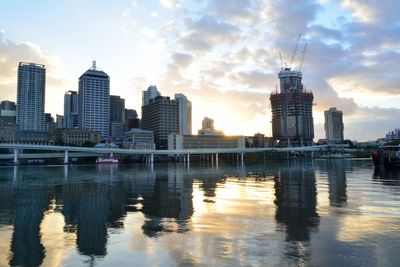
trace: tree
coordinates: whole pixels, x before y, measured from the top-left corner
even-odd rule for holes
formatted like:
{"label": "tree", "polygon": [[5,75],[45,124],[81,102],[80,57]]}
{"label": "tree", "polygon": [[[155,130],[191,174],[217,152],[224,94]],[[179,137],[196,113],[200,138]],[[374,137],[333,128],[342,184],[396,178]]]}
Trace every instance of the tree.
{"label": "tree", "polygon": [[82,147],[94,147],[95,145],[93,142],[89,141],[85,141],[82,145]]}

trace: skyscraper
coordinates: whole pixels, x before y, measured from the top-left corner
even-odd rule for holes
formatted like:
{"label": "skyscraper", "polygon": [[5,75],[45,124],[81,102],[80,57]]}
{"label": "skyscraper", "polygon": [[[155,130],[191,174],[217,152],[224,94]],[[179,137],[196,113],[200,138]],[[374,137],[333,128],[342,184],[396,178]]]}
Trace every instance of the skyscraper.
{"label": "skyscraper", "polygon": [[150,130],[154,132],[154,140],[156,144],[156,149],[167,149],[168,141],[168,135],[172,133],[179,133],[179,105],[178,101],[174,99],[172,101],[169,97],[159,96],[154,97],[156,98],[151,98],[148,104],[142,106],[142,128],[145,130]]}
{"label": "skyscraper", "polygon": [[19,130],[40,131],[45,131],[45,115],[44,111],[45,107],[45,90],[46,70],[44,65],[32,63],[20,62],[18,68],[17,102],[17,112],[16,123]]}
{"label": "skyscraper", "polygon": [[184,135],[191,135],[192,133],[192,105],[191,101],[189,101],[185,95],[181,94],[175,94],[175,98],[178,102],[179,106],[179,134]]}
{"label": "skyscraper", "polygon": [[280,92],[272,93],[270,97],[272,112],[272,129],[273,137],[279,146],[307,146],[313,144],[314,130],[312,109],[313,103],[313,93],[304,91],[302,81],[302,72],[294,70],[286,67],[281,70],[278,75],[280,82]]}
{"label": "skyscraper", "polygon": [[139,125],[140,121],[137,114],[136,110],[130,109],[125,109],[125,131],[129,131],[131,129],[135,128],[139,128]]}
{"label": "skyscraper", "polygon": [[[55,127],[57,129],[61,129],[65,128],[64,116],[62,115],[56,114],[56,118]],[[73,127],[76,128],[78,127]]]}
{"label": "skyscraper", "polygon": [[51,113],[45,113],[45,130],[46,132],[50,132],[50,133],[54,132],[56,124],[55,126],[55,123],[54,118],[52,117]]}
{"label": "skyscraper", "polygon": [[110,122],[124,122],[125,118],[125,100],[119,96],[113,95],[111,95],[110,98]]}
{"label": "skyscraper", "polygon": [[93,66],[83,74],[79,79],[79,113],[78,117],[80,128],[100,132],[103,139],[108,139],[109,133],[110,109],[110,78],[107,74],[96,67],[96,61],[93,61]]}
{"label": "skyscraper", "polygon": [[78,118],[78,93],[75,91],[67,91],[64,96],[64,128],[77,128],[79,127]]}
{"label": "skyscraper", "polygon": [[124,135],[124,131],[125,125],[124,123],[125,119],[125,100],[119,96],[111,95],[110,98],[110,134],[113,140],[117,140],[118,139],[122,140]]}
{"label": "skyscraper", "polygon": [[150,85],[146,91],[142,91],[142,106],[147,105],[151,99],[156,98],[154,97],[159,96],[161,95],[158,90],[156,86],[154,85]]}
{"label": "skyscraper", "polygon": [[326,111],[324,111],[325,120],[325,124],[324,124],[326,139],[329,141],[343,141],[343,132],[344,128],[343,121],[343,112],[338,110],[334,107]]}

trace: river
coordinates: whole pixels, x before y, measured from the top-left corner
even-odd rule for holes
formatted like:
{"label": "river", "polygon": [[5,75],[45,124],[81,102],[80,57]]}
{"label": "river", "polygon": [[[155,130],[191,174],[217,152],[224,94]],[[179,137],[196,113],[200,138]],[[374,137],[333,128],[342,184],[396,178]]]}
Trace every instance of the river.
{"label": "river", "polygon": [[219,166],[194,162],[189,166],[182,163],[159,163],[152,165],[140,164],[108,166],[80,165],[60,166],[20,166],[0,168],[0,266],[238,266],[400,266],[400,172],[375,173],[371,160],[291,160],[279,162],[271,161],[253,165],[221,162]]}

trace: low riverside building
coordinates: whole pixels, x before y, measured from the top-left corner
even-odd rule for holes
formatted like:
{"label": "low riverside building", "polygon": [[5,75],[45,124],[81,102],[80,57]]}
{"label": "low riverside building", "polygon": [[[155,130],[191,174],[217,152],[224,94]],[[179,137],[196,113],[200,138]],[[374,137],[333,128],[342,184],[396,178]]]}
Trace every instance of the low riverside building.
{"label": "low riverside building", "polygon": [[390,131],[386,134],[385,141],[390,142],[400,141],[400,128],[398,128],[392,131]]}
{"label": "low riverside building", "polygon": [[260,133],[256,133],[253,138],[253,147],[262,148],[266,146],[266,140],[265,135]]}
{"label": "low riverside building", "polygon": [[10,142],[15,141],[16,121],[16,106],[14,102],[9,101],[5,100],[7,101],[2,101],[0,104],[0,142]]}
{"label": "low riverside building", "polygon": [[134,128],[129,131],[125,132],[124,139],[124,148],[133,149],[155,149],[154,135],[153,131],[138,129],[139,128]]}
{"label": "low riverside building", "polygon": [[101,133],[96,131],[87,130],[85,129],[72,128],[70,129],[56,129],[54,133],[52,138],[55,143],[55,144],[62,145],[66,145],[81,146],[85,144],[85,143],[90,144],[90,143],[94,145],[101,142]]}
{"label": "low riverside building", "polygon": [[170,134],[168,137],[168,150],[194,149],[217,148],[245,148],[245,136],[234,136],[212,135],[190,135]]}
{"label": "low riverside building", "polygon": [[0,124],[16,124],[16,107],[15,102],[8,101],[6,100],[7,101],[2,101],[0,104]]}
{"label": "low riverside building", "polygon": [[24,130],[16,130],[15,135],[15,142],[21,143],[34,144],[48,143],[50,139],[49,132],[47,131]]}
{"label": "low riverside building", "polygon": [[0,142],[11,142],[15,141],[15,137],[16,125],[15,123],[0,123]]}

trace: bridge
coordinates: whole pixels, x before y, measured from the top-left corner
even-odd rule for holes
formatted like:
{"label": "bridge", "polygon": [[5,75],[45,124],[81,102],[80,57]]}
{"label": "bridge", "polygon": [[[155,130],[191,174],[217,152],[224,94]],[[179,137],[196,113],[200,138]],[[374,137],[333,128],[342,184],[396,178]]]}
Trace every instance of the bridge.
{"label": "bridge", "polygon": [[[183,156],[184,161],[190,162],[190,155],[211,155],[211,161],[214,157],[217,163],[219,154],[235,154],[240,157],[243,163],[245,153],[283,152],[312,152],[323,151],[334,148],[339,149],[344,152],[352,153],[356,150],[347,148],[342,145],[325,145],[298,147],[287,147],[283,148],[275,147],[253,148],[206,148],[174,150],[162,150],[148,149],[144,150],[136,149],[107,148],[85,147],[60,146],[50,145],[24,144],[10,143],[0,143],[0,149],[6,149],[13,150],[13,154],[0,154],[0,159],[13,159],[14,164],[18,164],[18,159],[59,158],[64,158],[64,164],[68,164],[69,157],[93,157],[109,155],[142,155],[146,157],[146,161],[153,163],[155,155],[174,156]],[[40,151],[40,153],[22,153],[25,150],[33,150]],[[41,153],[44,151],[49,151],[54,153]]]}

